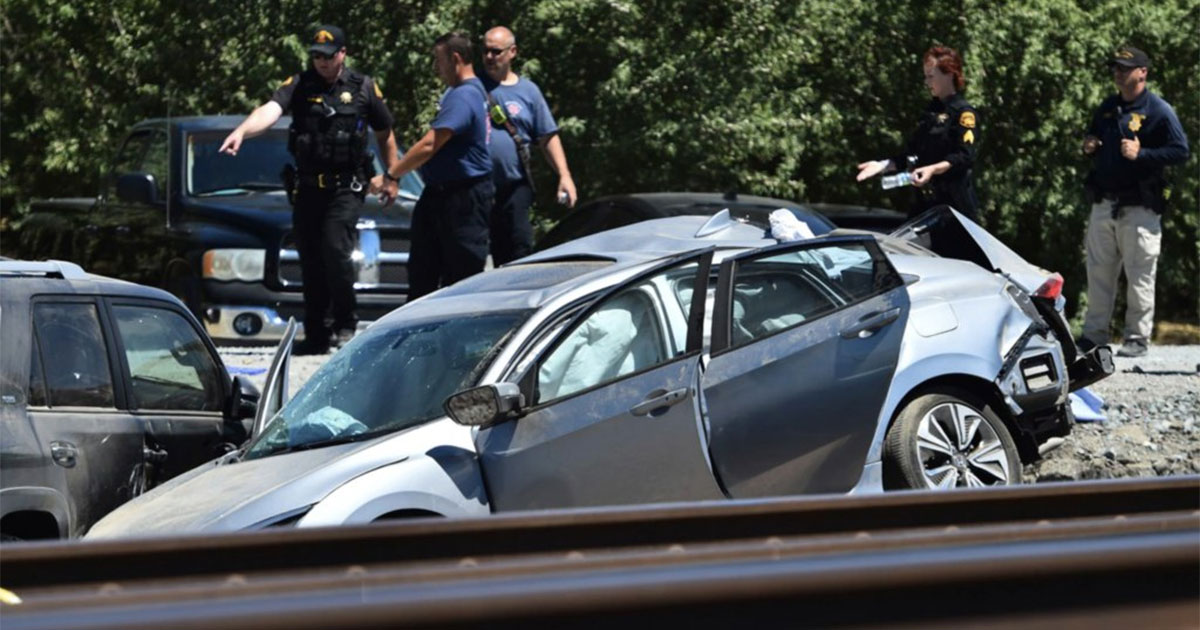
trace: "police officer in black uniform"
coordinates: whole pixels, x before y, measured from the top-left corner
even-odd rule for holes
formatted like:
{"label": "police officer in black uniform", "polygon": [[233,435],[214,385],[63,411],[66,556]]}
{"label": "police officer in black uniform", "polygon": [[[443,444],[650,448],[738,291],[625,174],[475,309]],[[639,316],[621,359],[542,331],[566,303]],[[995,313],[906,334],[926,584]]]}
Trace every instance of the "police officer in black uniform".
{"label": "police officer in black uniform", "polygon": [[[296,162],[294,169],[285,169],[284,182],[293,204],[293,227],[300,257],[305,305],[304,327],[305,339],[294,347],[293,354],[322,354],[328,352],[332,341],[339,346],[355,334],[356,320],[355,269],[351,257],[357,240],[356,225],[374,170],[368,146],[370,129],[374,130],[386,163],[390,166],[398,160],[392,115],[386,106],[381,91],[371,78],[345,66],[346,40],[343,30],[331,24],[317,27],[310,40],[311,68],[284,81],[268,102],[254,110],[225,140],[220,150],[235,156],[243,140],[266,130],[285,113],[293,114],[288,147]],[[398,194],[398,184],[392,180],[378,191],[385,204]],[[333,330],[326,324],[326,314],[332,309]]]}
{"label": "police officer in black uniform", "polygon": [[920,191],[909,210],[909,217],[914,216],[936,205],[948,204],[973,220],[978,221],[978,204],[972,180],[976,144],[980,134],[978,114],[960,93],[965,86],[961,56],[953,48],[934,46],[923,55],[925,83],[933,98],[921,116],[917,129],[909,138],[903,154],[890,159],[865,162],[858,165],[858,182],[880,173],[898,170],[911,171],[911,183]]}

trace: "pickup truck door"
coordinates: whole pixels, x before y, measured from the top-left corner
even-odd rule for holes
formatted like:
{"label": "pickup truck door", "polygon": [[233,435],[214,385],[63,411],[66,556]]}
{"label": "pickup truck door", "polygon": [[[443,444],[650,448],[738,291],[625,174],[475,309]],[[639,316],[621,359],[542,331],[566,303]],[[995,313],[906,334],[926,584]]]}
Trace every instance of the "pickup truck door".
{"label": "pickup truck door", "polygon": [[711,455],[719,479],[732,498],[847,491],[858,481],[898,359],[909,306],[906,287],[873,238],[859,236],[784,244],[742,254],[722,261],[715,300],[710,360],[700,382],[708,413]]}
{"label": "pickup truck door", "polygon": [[696,395],[705,295],[712,252],[676,258],[610,290],[562,326],[520,382],[532,406],[524,417],[480,430],[475,442],[494,511],[723,498],[707,460]]}
{"label": "pickup truck door", "polygon": [[141,419],[146,429],[150,460],[154,483],[160,482],[214,458],[235,446],[226,431],[223,412],[230,380],[219,358],[194,321],[174,305],[167,302],[111,297],[108,302],[120,359],[122,377],[127,382],[128,404],[130,411]]}
{"label": "pickup truck door", "polygon": [[101,322],[106,316],[97,299],[88,297],[42,296],[31,303],[32,329],[30,348],[30,373],[27,413],[40,445],[48,484],[66,494],[71,514],[67,534],[81,536],[93,522],[146,489],[146,472],[143,459],[144,427],[141,419],[121,409],[124,394],[117,377],[119,366],[112,351],[115,341]]}
{"label": "pickup truck door", "polygon": [[[167,262],[171,258],[167,228],[167,196],[170,190],[168,139],[165,127],[137,128],[128,138],[109,182],[109,186],[92,219],[100,234],[109,241],[105,248],[116,262],[116,275],[120,278],[152,286],[162,286]],[[116,182],[123,176],[131,173],[153,177],[153,194],[148,198],[122,198]]]}

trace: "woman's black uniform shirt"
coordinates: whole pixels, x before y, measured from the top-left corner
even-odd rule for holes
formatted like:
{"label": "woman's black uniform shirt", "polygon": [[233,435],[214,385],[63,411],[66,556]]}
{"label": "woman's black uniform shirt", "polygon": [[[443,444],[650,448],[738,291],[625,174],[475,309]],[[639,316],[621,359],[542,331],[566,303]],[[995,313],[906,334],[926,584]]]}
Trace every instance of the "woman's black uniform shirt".
{"label": "woman's black uniform shirt", "polygon": [[905,154],[891,159],[898,169],[908,168],[907,155],[917,156],[916,167],[934,164],[945,160],[951,164],[947,172],[932,177],[929,183],[918,191],[917,199],[909,212],[911,217],[935,205],[948,204],[977,222],[977,201],[972,180],[972,173],[980,131],[978,114],[961,94],[957,93],[944,100],[933,98],[922,114],[917,128],[907,141]]}

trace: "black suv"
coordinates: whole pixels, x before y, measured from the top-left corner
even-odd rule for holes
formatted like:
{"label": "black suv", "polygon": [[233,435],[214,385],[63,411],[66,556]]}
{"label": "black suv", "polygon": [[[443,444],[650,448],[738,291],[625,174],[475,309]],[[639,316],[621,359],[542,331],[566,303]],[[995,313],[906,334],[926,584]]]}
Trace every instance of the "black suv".
{"label": "black suv", "polygon": [[0,533],[5,541],[81,536],[100,517],[151,486],[213,458],[245,440],[247,418],[253,415],[257,391],[240,377],[231,379],[205,330],[181,301],[165,291],[85,273],[72,263],[0,260],[0,449]]}

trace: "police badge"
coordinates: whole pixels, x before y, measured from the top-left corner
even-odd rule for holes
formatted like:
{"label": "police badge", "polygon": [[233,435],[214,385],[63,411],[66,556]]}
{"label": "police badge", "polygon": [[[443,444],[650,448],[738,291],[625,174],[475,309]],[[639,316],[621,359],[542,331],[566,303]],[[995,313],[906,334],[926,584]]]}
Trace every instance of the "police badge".
{"label": "police badge", "polygon": [[1131,113],[1128,125],[1129,130],[1134,133],[1138,132],[1142,126],[1142,122],[1145,118],[1144,114]]}
{"label": "police badge", "polygon": [[344,104],[348,104],[352,102],[353,98],[350,92],[344,90],[339,97],[340,101]]}

